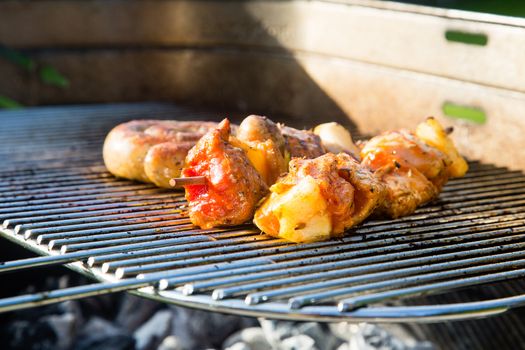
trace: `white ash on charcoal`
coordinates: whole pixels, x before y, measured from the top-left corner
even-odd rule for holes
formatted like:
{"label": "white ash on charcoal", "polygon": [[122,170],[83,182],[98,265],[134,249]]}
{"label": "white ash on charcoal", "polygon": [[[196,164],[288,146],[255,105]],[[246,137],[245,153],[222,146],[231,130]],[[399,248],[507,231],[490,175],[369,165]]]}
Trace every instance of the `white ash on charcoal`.
{"label": "white ash on charcoal", "polygon": [[222,345],[223,349],[228,350],[246,348],[249,350],[272,350],[272,346],[267,339],[265,334],[262,328],[258,327],[249,327],[235,333],[226,339]]}
{"label": "white ash on charcoal", "polygon": [[93,349],[108,350],[135,350],[135,340],[126,330],[119,328],[109,321],[95,316],[93,315],[87,323],[78,338],[73,348],[76,350],[89,350]]}
{"label": "white ash on charcoal", "polygon": [[328,325],[323,323],[309,322],[298,322],[282,321],[263,319],[259,319],[259,321],[268,341],[274,349],[285,350],[304,350],[302,349],[334,350],[338,348],[344,341],[332,334]]}
{"label": "white ash on charcoal", "polygon": [[56,336],[56,349],[69,349],[72,345],[77,333],[76,319],[74,314],[70,313],[65,313],[61,315],[52,315],[44,317],[43,321],[49,324],[53,330]]}
{"label": "white ash on charcoal", "polygon": [[230,347],[226,348],[226,350],[251,350],[251,349],[247,344],[243,343],[236,343]]}
{"label": "white ash on charcoal", "polygon": [[377,325],[366,323],[352,323],[342,322],[329,325],[332,333],[341,339],[347,342],[336,350],[374,350],[378,349],[385,350],[431,350],[435,349],[432,343],[424,341],[417,341],[403,326],[397,325]]}
{"label": "white ash on charcoal", "polygon": [[365,323],[358,324],[345,322],[328,324],[311,322],[296,322],[259,319],[263,331],[272,348],[278,350],[398,350],[432,350],[436,348],[429,342],[419,342],[403,327],[395,325],[376,325]]}
{"label": "white ash on charcoal", "polygon": [[145,323],[136,330],[133,335],[134,337],[137,350],[156,350],[163,340],[170,335],[174,316],[172,311],[168,309],[164,309],[159,311]]}
{"label": "white ash on charcoal", "polygon": [[[296,322],[249,318],[222,314],[174,306],[121,293],[71,301],[0,315],[0,348],[19,350],[193,350],[197,349],[248,350],[429,350],[434,348],[427,342],[418,342],[411,332],[400,326],[378,326],[367,324]],[[87,279],[68,273],[65,277],[56,276],[40,279],[38,283],[28,287],[32,279],[28,278],[25,285],[16,290],[10,290],[11,295],[63,288],[91,283]]]}
{"label": "white ash on charcoal", "polygon": [[180,307],[174,306],[169,306],[174,314],[172,334],[178,337],[180,341],[180,346],[184,349],[200,349],[211,348],[220,349],[224,341],[231,335],[241,329],[257,325],[257,320],[253,318],[242,317]]}
{"label": "white ash on charcoal", "polygon": [[171,335],[165,338],[162,342],[157,349],[158,350],[184,350],[179,339],[175,336]]}
{"label": "white ash on charcoal", "polygon": [[71,301],[66,301],[61,303],[57,305],[58,309],[58,314],[66,314],[68,313],[73,315],[75,321],[74,324],[75,325],[74,334],[78,334],[81,328],[85,323],[85,319],[79,302],[74,300],[69,300]]}
{"label": "white ash on charcoal", "polygon": [[[257,325],[257,320],[171,306],[126,294],[122,293],[77,300],[52,305],[28,309],[0,315],[0,348],[19,350],[136,350],[172,350],[221,349],[225,339],[244,328]],[[48,278],[43,278],[33,285],[30,275],[25,281],[18,281],[20,286],[16,289],[9,290],[6,296],[66,288],[71,286],[88,284],[92,281],[67,271],[65,276],[61,277],[51,272]]]}
{"label": "white ash on charcoal", "polygon": [[315,341],[310,337],[306,335],[300,334],[284,339],[280,345],[280,349],[287,350],[321,350],[315,346]]}

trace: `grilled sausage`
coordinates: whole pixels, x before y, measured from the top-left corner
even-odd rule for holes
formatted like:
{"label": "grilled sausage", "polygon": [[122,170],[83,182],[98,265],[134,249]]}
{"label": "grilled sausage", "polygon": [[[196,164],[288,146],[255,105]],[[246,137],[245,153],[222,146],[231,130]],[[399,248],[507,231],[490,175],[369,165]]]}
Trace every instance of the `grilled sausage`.
{"label": "grilled sausage", "polygon": [[184,164],[184,160],[188,152],[205,133],[215,128],[217,124],[213,122],[197,122],[162,120],[135,120],[116,126],[106,137],[103,148],[103,159],[108,170],[116,176],[146,182],[151,182],[160,187],[169,187],[169,180],[174,177],[178,177]]}

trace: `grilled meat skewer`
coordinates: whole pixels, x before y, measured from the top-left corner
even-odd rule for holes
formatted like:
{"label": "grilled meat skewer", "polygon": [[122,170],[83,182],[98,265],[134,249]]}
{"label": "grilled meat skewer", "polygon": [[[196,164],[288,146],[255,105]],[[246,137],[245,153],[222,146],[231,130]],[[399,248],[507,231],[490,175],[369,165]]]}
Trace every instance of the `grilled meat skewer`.
{"label": "grilled meat skewer", "polygon": [[[217,127],[217,123],[213,122],[161,120],[134,120],[117,126],[110,131],[105,140],[103,148],[103,159],[108,170],[115,176],[145,182],[150,182],[160,187],[172,188],[169,183],[170,179],[179,177],[186,157],[189,151],[205,133]],[[276,147],[285,155],[284,148],[291,150],[288,155],[311,157],[321,155],[324,151],[317,136],[311,133],[268,122],[268,119],[256,116],[250,116],[244,120],[244,128],[240,130],[239,139],[243,141],[242,145],[252,158],[260,170],[264,170],[261,174],[268,183],[273,183],[279,174],[287,169],[287,161],[277,158]],[[237,127],[232,125],[232,131],[235,135]],[[275,153],[273,157],[266,153]],[[269,163],[262,164],[267,159]]]}
{"label": "grilled meat skewer", "polygon": [[[414,132],[403,130],[387,132],[371,139],[358,149],[346,129],[335,123],[322,124],[315,129],[315,133],[293,129],[273,122],[265,117],[251,115],[244,120],[233,136],[229,121],[225,120],[217,125],[213,123],[190,123],[167,121],[137,121],[124,124],[114,129],[107,138],[104,148],[104,158],[111,171],[125,177],[154,182],[161,186],[184,186],[189,204],[189,214],[193,223],[203,228],[241,224],[252,218],[255,212],[254,222],[266,233],[298,242],[314,241],[340,236],[347,229],[360,223],[372,213],[394,218],[410,214],[418,207],[436,198],[449,177],[463,176],[468,167],[439,123],[433,117],[420,124]],[[112,150],[116,150],[136,161],[127,167],[120,165]],[[190,151],[184,161],[180,160],[199,133],[208,130]],[[183,178],[172,179],[184,162]],[[182,124],[193,129],[191,133],[180,131]],[[256,205],[269,193],[255,214]],[[326,151],[342,151],[347,153],[332,154]]]}

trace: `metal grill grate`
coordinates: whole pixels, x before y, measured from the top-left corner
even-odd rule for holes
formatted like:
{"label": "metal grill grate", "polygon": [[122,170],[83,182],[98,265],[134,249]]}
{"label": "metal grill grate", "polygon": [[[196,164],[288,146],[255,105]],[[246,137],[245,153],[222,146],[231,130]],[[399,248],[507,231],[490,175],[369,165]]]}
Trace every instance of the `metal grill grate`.
{"label": "metal grill grate", "polygon": [[[396,220],[369,220],[342,239],[310,244],[293,244],[263,235],[250,225],[228,229],[199,230],[192,226],[185,214],[185,202],[182,193],[163,190],[147,185],[116,179],[92,161],[82,160],[92,165],[31,170],[11,170],[0,173],[0,216],[2,235],[46,256],[27,260],[4,263],[0,271],[49,264],[64,264],[107,283],[0,301],[0,310],[15,309],[21,305],[42,303],[112,291],[133,289],[135,293],[167,302],[231,313],[303,320],[327,320],[343,319],[393,321],[408,320],[437,320],[445,318],[468,318],[497,313],[525,302],[525,296],[519,295],[500,299],[443,305],[415,306],[381,306],[395,300],[525,276],[525,174],[472,161],[467,177],[451,181],[445,188],[438,201],[418,210],[414,215]],[[85,158],[99,160],[102,137],[94,132],[96,140]],[[116,122],[115,118],[99,129],[102,135]],[[13,162],[18,168],[20,159],[16,155]],[[31,158],[28,164],[43,164]],[[37,144],[26,149],[38,149]],[[80,141],[89,143],[89,137]]]}

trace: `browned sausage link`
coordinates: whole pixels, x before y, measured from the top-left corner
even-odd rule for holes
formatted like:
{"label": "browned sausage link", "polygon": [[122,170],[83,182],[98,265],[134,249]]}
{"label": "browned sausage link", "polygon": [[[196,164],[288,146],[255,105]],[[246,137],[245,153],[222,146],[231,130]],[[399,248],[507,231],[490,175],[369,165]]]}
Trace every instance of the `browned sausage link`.
{"label": "browned sausage link", "polygon": [[198,122],[163,120],[135,120],[116,126],[107,136],[104,143],[103,152],[104,163],[109,171],[116,176],[146,182],[151,182],[161,187],[169,187],[170,178],[180,176],[180,172],[189,149],[207,132],[216,127],[217,123],[211,122]]}

